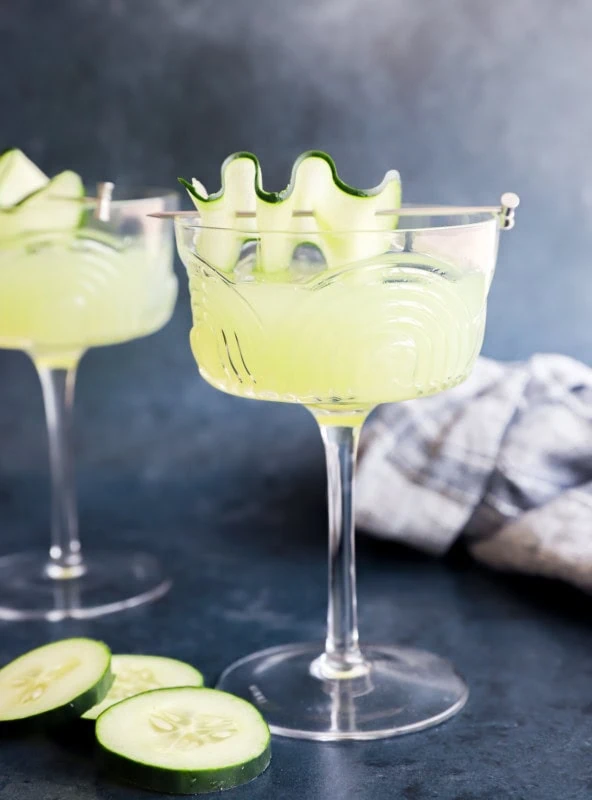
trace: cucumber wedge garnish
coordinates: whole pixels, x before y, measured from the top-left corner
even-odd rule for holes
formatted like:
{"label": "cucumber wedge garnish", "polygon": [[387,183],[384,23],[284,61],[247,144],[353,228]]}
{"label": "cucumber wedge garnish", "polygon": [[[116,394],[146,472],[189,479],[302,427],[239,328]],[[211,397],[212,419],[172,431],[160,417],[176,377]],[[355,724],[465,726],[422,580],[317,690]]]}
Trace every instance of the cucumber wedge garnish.
{"label": "cucumber wedge garnish", "polygon": [[[199,212],[202,228],[197,232],[196,249],[203,260],[219,270],[230,272],[237,265],[242,245],[256,236],[258,244],[255,270],[267,273],[282,271],[288,268],[295,248],[301,243],[315,244],[321,251],[329,269],[379,254],[385,249],[383,232],[396,227],[397,215],[376,215],[377,211],[398,209],[401,201],[401,183],[397,170],[388,171],[380,185],[364,191],[350,186],[340,179],[330,156],[320,151],[308,151],[295,161],[289,185],[279,193],[263,190],[261,169],[257,158],[252,153],[240,152],[228,157],[222,167],[222,187],[217,193],[208,195],[203,185],[194,179],[192,183],[182,180]],[[364,231],[360,236],[352,236],[352,231]],[[303,216],[294,212],[312,212]]]}
{"label": "cucumber wedge garnish", "polygon": [[0,731],[21,733],[40,728],[67,723],[81,715],[104,698],[112,683],[112,675],[110,670],[111,652],[104,643],[86,638],[74,638],[53,642],[26,653],[0,669]]}
{"label": "cucumber wedge garnish", "polygon": [[125,699],[150,690],[182,686],[192,686],[199,687],[203,686],[203,676],[197,669],[186,663],[172,658],[146,655],[113,655],[111,661],[111,670],[114,676],[114,681],[107,695],[98,705],[94,706],[82,715],[83,719],[94,720],[109,707]]}
{"label": "cucumber wedge garnish", "polygon": [[71,231],[77,227],[84,209],[81,201],[84,196],[84,188],[81,178],[73,171],[64,171],[53,178],[43,188],[27,196],[11,208],[0,209],[0,241],[10,240],[23,235],[42,234]]}
{"label": "cucumber wedge garnish", "polygon": [[26,197],[43,188],[50,180],[20,149],[12,149],[3,153],[0,157],[0,208],[9,208],[20,202]]}
{"label": "cucumber wedge garnish", "polygon": [[97,719],[96,732],[102,765],[107,773],[115,779],[154,791],[173,794],[192,794],[229,789],[252,780],[267,768],[271,758],[269,729],[259,712],[245,700],[217,690],[184,687],[156,690],[137,695],[110,707]]}

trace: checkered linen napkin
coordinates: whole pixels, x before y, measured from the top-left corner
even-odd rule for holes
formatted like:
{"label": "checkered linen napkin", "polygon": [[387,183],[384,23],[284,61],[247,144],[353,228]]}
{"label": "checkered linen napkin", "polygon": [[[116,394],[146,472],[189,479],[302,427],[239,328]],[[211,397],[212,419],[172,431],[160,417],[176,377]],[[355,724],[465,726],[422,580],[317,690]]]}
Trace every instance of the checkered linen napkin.
{"label": "checkered linen napkin", "polygon": [[434,397],[382,406],[368,423],[362,436],[357,477],[356,515],[359,527],[378,536],[399,541],[435,554],[443,554],[462,533],[476,558],[494,567],[559,578],[592,592],[592,369],[560,355],[536,355],[525,363],[500,363],[481,358],[466,383]]}

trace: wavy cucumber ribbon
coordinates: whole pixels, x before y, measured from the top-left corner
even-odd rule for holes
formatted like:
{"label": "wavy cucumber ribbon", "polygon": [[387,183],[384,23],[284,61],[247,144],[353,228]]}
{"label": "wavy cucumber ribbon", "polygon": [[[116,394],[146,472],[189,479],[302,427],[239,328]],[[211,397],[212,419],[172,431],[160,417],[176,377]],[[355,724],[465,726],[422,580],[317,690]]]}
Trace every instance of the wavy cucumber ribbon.
{"label": "wavy cucumber ribbon", "polygon": [[[330,155],[320,151],[307,151],[295,161],[288,186],[280,192],[268,192],[263,188],[261,167],[256,156],[247,152],[237,152],[225,160],[221,168],[222,188],[211,195],[196,178],[190,183],[182,179],[199,213],[202,227],[196,239],[196,248],[200,257],[214,267],[229,273],[238,261],[242,244],[251,240],[258,241],[255,270],[266,272],[284,271],[289,266],[296,246],[300,243],[313,243],[321,250],[329,269],[379,254],[385,250],[384,232],[396,227],[397,215],[375,215],[376,210],[399,208],[401,200],[401,181],[397,170],[388,171],[379,185],[366,191],[351,187],[340,179]],[[299,210],[313,211],[313,216],[295,217],[292,213]],[[237,217],[237,212],[247,212],[254,215],[248,218]]]}

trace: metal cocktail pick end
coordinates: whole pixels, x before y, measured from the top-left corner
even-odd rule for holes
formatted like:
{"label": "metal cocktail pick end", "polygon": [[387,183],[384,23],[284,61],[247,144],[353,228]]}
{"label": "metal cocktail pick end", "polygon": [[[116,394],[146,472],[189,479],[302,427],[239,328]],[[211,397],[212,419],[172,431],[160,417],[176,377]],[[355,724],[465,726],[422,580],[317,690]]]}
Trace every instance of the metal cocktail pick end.
{"label": "metal cocktail pick end", "polygon": [[509,230],[513,228],[515,224],[515,211],[520,203],[520,198],[515,192],[506,192],[501,197],[500,226],[502,230]]}
{"label": "metal cocktail pick end", "polygon": [[110,218],[112,196],[114,188],[114,182],[99,182],[97,185],[97,203],[94,214],[97,219],[103,222],[108,222]]}

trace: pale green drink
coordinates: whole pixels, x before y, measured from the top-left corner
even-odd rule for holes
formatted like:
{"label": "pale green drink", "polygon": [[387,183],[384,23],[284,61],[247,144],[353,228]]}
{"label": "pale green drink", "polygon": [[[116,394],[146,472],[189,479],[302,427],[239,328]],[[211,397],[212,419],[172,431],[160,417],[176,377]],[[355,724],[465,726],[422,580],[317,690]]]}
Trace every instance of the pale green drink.
{"label": "pale green drink", "polygon": [[[275,401],[292,402],[343,412],[367,411],[379,403],[405,400],[442,391],[465,379],[481,347],[484,330],[488,277],[477,269],[464,271],[442,263],[438,269],[433,259],[401,254],[389,254],[343,269],[325,270],[305,281],[295,282],[289,272],[250,276],[242,280],[220,273],[194,257],[189,268],[193,314],[192,349],[203,377],[220,390],[242,396]],[[344,424],[341,413],[335,421]]]}

